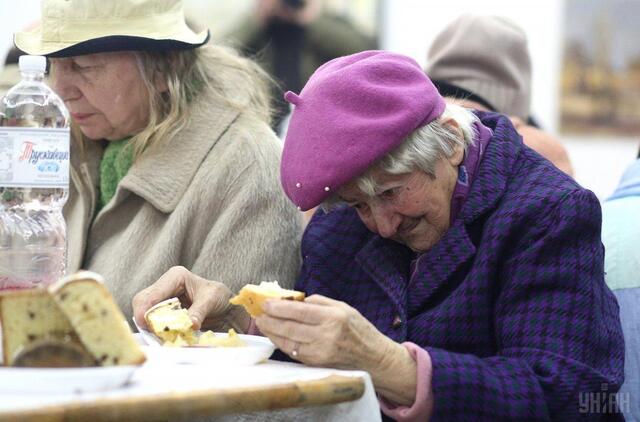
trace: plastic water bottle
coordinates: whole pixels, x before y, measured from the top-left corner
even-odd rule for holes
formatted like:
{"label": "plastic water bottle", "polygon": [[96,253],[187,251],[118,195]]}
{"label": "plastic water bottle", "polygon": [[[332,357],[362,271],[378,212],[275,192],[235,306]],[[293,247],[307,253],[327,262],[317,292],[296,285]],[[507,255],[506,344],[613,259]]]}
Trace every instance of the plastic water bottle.
{"label": "plastic water bottle", "polygon": [[44,82],[46,59],[41,56],[20,56],[18,64],[23,79],[8,91],[0,101],[0,290],[39,287],[52,283],[65,274],[66,260],[66,226],[61,210],[68,197],[70,141],[69,114],[63,102]]}

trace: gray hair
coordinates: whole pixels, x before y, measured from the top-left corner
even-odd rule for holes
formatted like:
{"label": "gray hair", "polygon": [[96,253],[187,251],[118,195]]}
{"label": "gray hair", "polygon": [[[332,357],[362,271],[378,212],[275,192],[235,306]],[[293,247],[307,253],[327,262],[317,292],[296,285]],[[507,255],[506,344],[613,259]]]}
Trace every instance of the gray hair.
{"label": "gray hair", "polygon": [[[270,122],[271,115],[270,100],[270,85],[273,81],[258,64],[249,59],[242,57],[230,48],[217,45],[206,45],[197,49],[160,52],[151,52],[143,51],[135,53],[143,80],[149,92],[150,114],[147,126],[139,133],[134,136],[131,143],[136,158],[150,145],[172,137],[184,127],[190,118],[190,103],[198,96],[206,93],[227,106],[263,121]],[[168,92],[160,92],[153,81],[159,76],[163,78],[168,88]]]}
{"label": "gray hair", "polygon": [[[465,152],[469,145],[473,145],[474,140],[477,135],[474,123],[478,121],[477,116],[467,109],[455,104],[448,103],[443,113],[438,119],[418,128],[408,135],[400,145],[375,163],[362,175],[355,179],[355,183],[362,192],[369,196],[374,196],[380,193],[380,189],[373,175],[376,170],[381,170],[388,174],[396,175],[409,173],[415,170],[421,170],[435,178],[435,164],[442,158],[449,157],[453,155],[457,146],[462,146]],[[321,207],[327,211],[344,204],[338,195],[334,194],[322,203]],[[455,120],[464,135],[462,139],[445,123],[449,120]]]}

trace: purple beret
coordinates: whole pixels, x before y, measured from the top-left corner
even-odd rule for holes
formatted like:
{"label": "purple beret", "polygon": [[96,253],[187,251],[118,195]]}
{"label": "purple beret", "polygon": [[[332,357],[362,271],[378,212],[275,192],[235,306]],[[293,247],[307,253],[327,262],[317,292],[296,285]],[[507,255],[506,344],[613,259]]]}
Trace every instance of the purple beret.
{"label": "purple beret", "polygon": [[438,118],[444,110],[445,102],[418,64],[409,57],[384,51],[367,51],[329,61],[316,70],[298,96],[290,91],[285,94],[285,100],[295,105],[291,118],[284,146],[281,164],[281,182],[285,192],[292,202],[302,210],[308,210],[318,205],[342,186],[365,172],[371,165],[401,144],[404,139],[417,128]]}

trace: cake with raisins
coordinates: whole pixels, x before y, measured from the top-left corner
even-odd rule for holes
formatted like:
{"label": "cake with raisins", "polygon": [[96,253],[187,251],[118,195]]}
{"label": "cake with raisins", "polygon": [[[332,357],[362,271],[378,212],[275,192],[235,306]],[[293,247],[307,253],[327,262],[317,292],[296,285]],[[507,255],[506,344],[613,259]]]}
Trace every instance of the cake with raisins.
{"label": "cake with raisins", "polygon": [[122,312],[105,286],[101,276],[87,271],[82,271],[64,278],[48,287],[48,290],[60,310],[68,319],[79,339],[86,348],[96,359],[99,365],[104,366],[141,364],[147,359],[135,339],[128,325]]}
{"label": "cake with raisins", "polygon": [[0,328],[2,339],[3,363],[8,366],[13,365],[15,356],[35,343],[45,340],[56,340],[64,342],[78,343],[78,339],[68,320],[45,289],[31,289],[28,290],[9,291],[0,293]]}

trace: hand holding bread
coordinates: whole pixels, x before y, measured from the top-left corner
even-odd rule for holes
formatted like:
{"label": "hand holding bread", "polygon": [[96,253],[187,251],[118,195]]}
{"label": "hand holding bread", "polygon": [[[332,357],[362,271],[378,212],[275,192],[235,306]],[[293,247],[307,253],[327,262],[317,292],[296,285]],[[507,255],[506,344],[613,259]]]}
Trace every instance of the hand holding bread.
{"label": "hand holding bread", "polygon": [[220,332],[224,326],[230,326],[240,332],[244,332],[248,326],[250,319],[248,315],[233,308],[237,308],[230,305],[228,300],[234,295],[225,285],[219,282],[207,280],[194,274],[183,267],[172,267],[155,283],[139,292],[134,297],[132,303],[135,321],[143,328],[148,327],[144,317],[145,312],[153,306],[169,298],[177,297],[184,307],[188,309],[188,314],[193,324],[193,328],[197,330],[205,327]]}
{"label": "hand holding bread", "polygon": [[160,279],[150,286],[137,293],[132,302],[135,320],[143,328],[150,328],[149,323],[145,318],[145,313],[154,306],[170,298],[178,298],[181,305],[188,308],[188,315],[192,323],[192,328],[198,330],[204,327],[219,331],[230,326],[240,332],[246,332],[250,324],[251,318],[262,314],[262,308],[265,302],[271,299],[279,299],[299,301],[303,301],[305,296],[302,292],[284,289],[279,286],[277,282],[262,282],[258,285],[249,284],[243,287],[234,298],[231,291],[223,283],[207,280],[192,273],[184,267],[173,267],[164,274]]}

